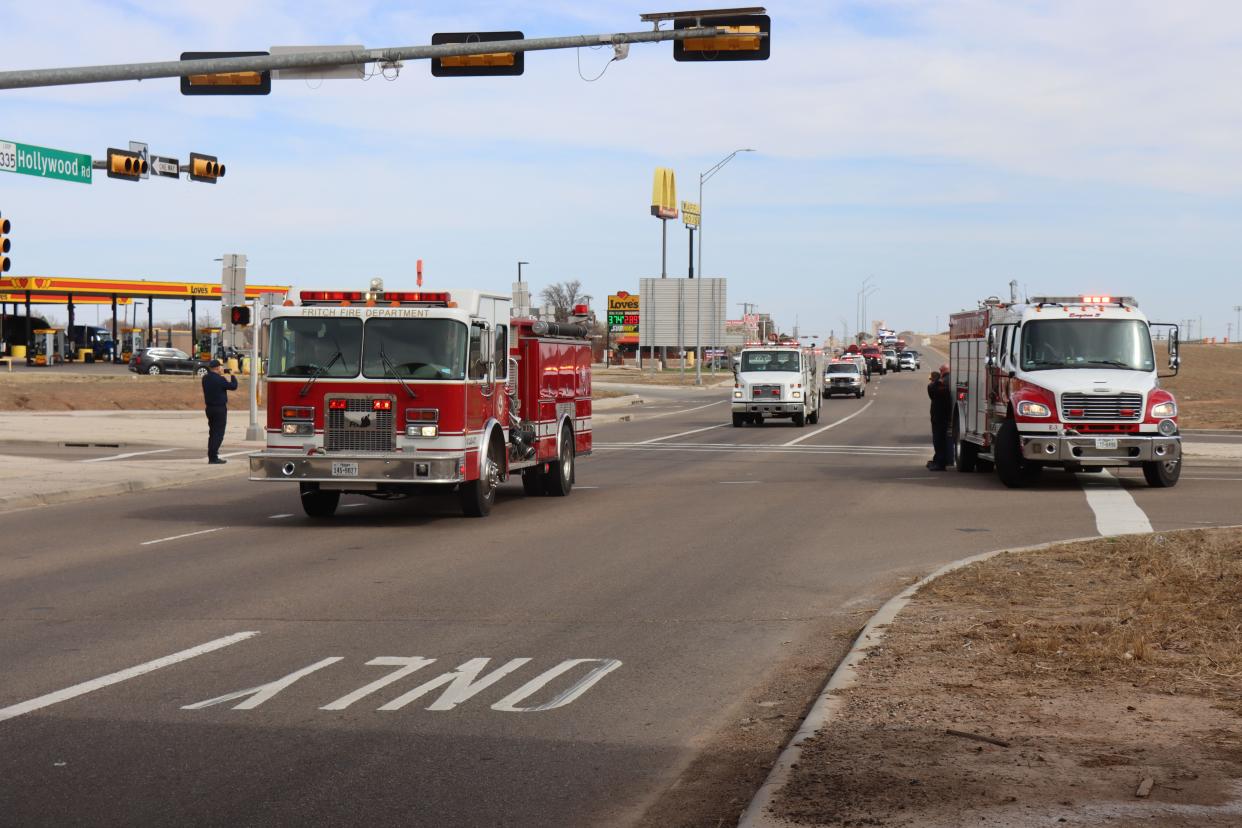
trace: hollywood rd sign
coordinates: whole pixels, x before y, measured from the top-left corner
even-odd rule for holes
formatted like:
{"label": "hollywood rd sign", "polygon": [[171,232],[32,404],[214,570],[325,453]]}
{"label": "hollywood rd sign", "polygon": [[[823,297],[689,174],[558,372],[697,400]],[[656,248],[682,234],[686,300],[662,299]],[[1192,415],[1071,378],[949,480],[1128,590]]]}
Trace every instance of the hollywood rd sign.
{"label": "hollywood rd sign", "polygon": [[78,183],[88,184],[92,183],[92,160],[90,155],[19,143],[0,140],[0,171],[57,179]]}

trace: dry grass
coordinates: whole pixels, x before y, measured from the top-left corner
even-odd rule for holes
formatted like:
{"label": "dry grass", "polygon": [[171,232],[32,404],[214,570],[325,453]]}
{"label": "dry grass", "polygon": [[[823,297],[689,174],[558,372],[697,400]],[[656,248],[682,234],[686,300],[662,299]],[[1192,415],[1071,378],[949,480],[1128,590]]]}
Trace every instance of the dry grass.
{"label": "dry grass", "polygon": [[1162,692],[1206,695],[1242,714],[1242,530],[1193,531],[1113,538],[1032,553],[1004,555],[941,578],[922,592],[930,598],[951,601],[981,618],[962,635],[979,656],[993,655],[995,669],[1009,675],[1088,682],[1123,681]]}
{"label": "dry grass", "polygon": [[[1180,350],[1181,367],[1177,377],[1162,380],[1161,384],[1179,399],[1180,421],[1184,428],[1242,428],[1242,344],[1222,345],[1183,345]],[[1158,365],[1168,364],[1162,347],[1158,352]]]}
{"label": "dry grass", "polygon": [[[679,385],[694,386],[695,372],[693,367],[687,366],[684,378],[678,365],[670,360],[669,370],[653,373],[645,366],[641,372],[633,368],[609,368],[595,367],[592,371],[593,382],[608,382],[640,385]],[[719,369],[713,374],[710,368],[704,367],[702,371],[702,379],[705,386],[726,381],[732,382],[732,373],[730,369]]]}

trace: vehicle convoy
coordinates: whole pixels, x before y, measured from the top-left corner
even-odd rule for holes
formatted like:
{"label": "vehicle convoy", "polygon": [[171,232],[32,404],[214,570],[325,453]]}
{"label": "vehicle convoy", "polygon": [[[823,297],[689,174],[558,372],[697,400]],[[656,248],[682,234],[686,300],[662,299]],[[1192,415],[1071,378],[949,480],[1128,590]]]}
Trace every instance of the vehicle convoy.
{"label": "vehicle convoy", "polygon": [[950,316],[950,369],[957,396],[952,428],[957,447],[958,471],[995,470],[1006,487],[1022,487],[1034,481],[1045,466],[1087,472],[1120,466],[1140,466],[1149,485],[1162,488],[1175,485],[1180,477],[1181,453],[1177,405],[1173,395],[1158,386],[1152,328],[1168,328],[1169,367],[1175,375],[1179,365],[1177,325],[1150,322],[1130,297],[1089,296],[1085,297],[1036,297],[1025,303],[1004,303],[992,297],[975,309]]}
{"label": "vehicle convoy", "polygon": [[511,297],[474,290],[387,292],[378,278],[367,291],[302,291],[300,303],[271,308],[266,449],[250,456],[250,480],[297,483],[304,512],[313,517],[332,516],[343,492],[388,499],[455,490],[466,515],[485,516],[491,511],[499,483],[519,472],[527,495],[568,496],[574,483],[576,458],[592,453],[591,354],[585,326],[511,317]]}
{"label": "vehicle convoy", "polygon": [[817,423],[819,419],[823,380],[822,351],[803,348],[792,342],[787,344],[749,345],[741,350],[732,398],[732,425],[737,428],[747,424],[762,425],[765,418],[789,418],[796,427]]}
{"label": "vehicle convoy", "polygon": [[918,370],[921,366],[921,362],[919,356],[916,352],[907,350],[899,353],[900,369],[909,371]]}
{"label": "vehicle convoy", "polygon": [[837,394],[849,394],[859,399],[866,394],[864,375],[862,370],[854,359],[848,359],[831,362],[826,368],[823,392],[823,396],[827,398]]}
{"label": "vehicle convoy", "polygon": [[870,370],[885,375],[888,369],[888,361],[882,350],[877,345],[864,345],[859,351],[865,359]]}

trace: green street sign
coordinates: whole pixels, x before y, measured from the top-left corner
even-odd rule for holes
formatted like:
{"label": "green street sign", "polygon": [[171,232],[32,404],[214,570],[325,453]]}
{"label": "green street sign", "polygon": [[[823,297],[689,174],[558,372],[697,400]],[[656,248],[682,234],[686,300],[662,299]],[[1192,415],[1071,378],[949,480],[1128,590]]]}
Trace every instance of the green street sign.
{"label": "green street sign", "polygon": [[55,149],[0,140],[0,171],[10,172],[86,184],[92,183],[92,158],[89,154],[73,153]]}

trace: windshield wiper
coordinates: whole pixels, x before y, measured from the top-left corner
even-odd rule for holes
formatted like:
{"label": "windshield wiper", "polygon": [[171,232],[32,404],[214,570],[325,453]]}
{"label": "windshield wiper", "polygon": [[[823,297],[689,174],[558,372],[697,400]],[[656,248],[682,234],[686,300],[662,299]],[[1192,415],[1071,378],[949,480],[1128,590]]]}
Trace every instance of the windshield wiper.
{"label": "windshield wiper", "polygon": [[339,349],[330,360],[325,365],[317,367],[315,370],[298,392],[298,397],[304,397],[317,379],[325,373],[334,364],[339,360],[343,358],[343,354]]}
{"label": "windshield wiper", "polygon": [[386,371],[391,373],[394,378],[400,383],[412,399],[417,399],[417,396],[400,375],[386,353],[382,345],[379,350],[379,355],[385,367]]}
{"label": "windshield wiper", "polygon": [[1085,360],[1089,364],[1099,364],[1128,369],[1134,369],[1133,366],[1126,362],[1115,360]]}

